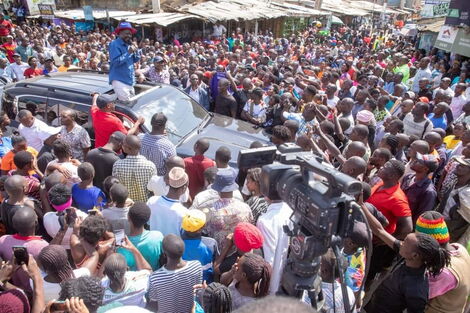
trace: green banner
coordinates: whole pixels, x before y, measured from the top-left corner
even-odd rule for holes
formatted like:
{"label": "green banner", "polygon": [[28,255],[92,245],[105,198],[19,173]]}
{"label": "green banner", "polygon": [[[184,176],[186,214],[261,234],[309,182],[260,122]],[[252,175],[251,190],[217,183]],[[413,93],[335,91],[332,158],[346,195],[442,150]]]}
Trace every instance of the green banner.
{"label": "green banner", "polygon": [[463,29],[459,29],[459,30],[456,37],[451,51],[455,53],[459,54],[463,56],[470,57],[470,32],[467,32]]}

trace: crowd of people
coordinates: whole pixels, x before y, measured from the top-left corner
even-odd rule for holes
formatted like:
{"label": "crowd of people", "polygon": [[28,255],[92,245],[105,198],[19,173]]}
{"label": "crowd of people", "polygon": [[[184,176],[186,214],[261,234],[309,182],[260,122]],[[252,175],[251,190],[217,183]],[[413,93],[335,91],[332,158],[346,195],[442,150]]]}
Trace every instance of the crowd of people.
{"label": "crowd of people", "polygon": [[[166,134],[167,117],[161,112],[152,116],[150,133],[141,133],[142,117],[129,129],[113,113],[117,101],[127,101],[134,96],[134,85],[140,81],[171,84],[181,88],[209,111],[243,120],[265,130],[274,146],[295,142],[303,151],[322,157],[324,166],[334,168],[362,182],[363,192],[355,198],[363,213],[341,244],[341,255],[330,250],[321,257],[320,273],[325,312],[346,312],[346,298],[352,312],[466,312],[470,289],[469,223],[470,215],[470,60],[436,50],[426,53],[404,38],[379,30],[372,34],[367,28],[351,29],[344,25],[327,33],[318,23],[287,38],[275,38],[269,33],[258,35],[236,31],[228,36],[219,24],[212,39],[181,43],[176,39],[167,44],[145,38],[137,42],[131,24],[122,21],[113,34],[107,31],[77,32],[66,26],[13,25],[8,19],[0,18],[1,55],[0,76],[10,82],[77,68],[107,71],[116,95],[94,93],[90,113],[93,123],[93,137],[78,122],[74,110],[61,110],[58,128],[48,124],[30,107],[20,109],[15,116],[0,111],[1,148],[0,207],[1,230],[0,245],[0,312],[161,312],[170,313],[286,312],[313,312],[309,293],[296,300],[269,296],[282,289],[282,275],[290,249],[290,241],[284,226],[291,226],[293,209],[274,195],[262,194],[262,168],[234,169],[230,148],[218,147],[214,161],[205,155],[211,143],[207,137],[196,140],[193,156],[181,158]],[[249,148],[261,148],[268,143],[254,141]],[[373,250],[367,249],[371,231],[373,235]],[[371,259],[366,277],[366,257]]]}

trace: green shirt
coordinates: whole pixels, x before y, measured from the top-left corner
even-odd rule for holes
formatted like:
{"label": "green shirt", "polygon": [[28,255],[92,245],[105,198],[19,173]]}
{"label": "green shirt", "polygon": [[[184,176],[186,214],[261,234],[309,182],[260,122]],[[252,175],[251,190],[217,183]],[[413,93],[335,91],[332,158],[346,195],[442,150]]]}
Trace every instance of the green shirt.
{"label": "green shirt", "polygon": [[[151,266],[154,271],[160,268],[159,260],[162,252],[162,247],[163,235],[158,231],[150,231],[144,230],[143,233],[137,236],[128,236],[128,238],[132,243],[136,247],[146,260]],[[123,248],[119,248],[117,252],[123,255],[126,259],[128,265],[131,271],[137,271],[136,263],[135,259],[131,252]]]}
{"label": "green shirt", "polygon": [[393,71],[394,73],[398,73],[399,72],[403,74],[402,84],[403,82],[405,85],[408,80],[410,75],[410,71],[408,65],[406,64],[403,65],[395,67]]}

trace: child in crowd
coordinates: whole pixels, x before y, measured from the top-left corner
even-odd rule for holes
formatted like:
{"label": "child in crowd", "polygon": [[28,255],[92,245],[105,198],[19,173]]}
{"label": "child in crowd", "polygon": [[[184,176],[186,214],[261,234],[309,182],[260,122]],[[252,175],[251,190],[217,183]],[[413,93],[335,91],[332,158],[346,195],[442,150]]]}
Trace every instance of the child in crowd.
{"label": "child in crowd", "polygon": [[72,190],[73,203],[75,207],[84,212],[91,210],[96,206],[101,208],[104,202],[106,202],[106,197],[102,191],[97,187],[93,186],[93,180],[95,173],[94,168],[91,163],[85,162],[80,165],[77,170],[78,177],[81,179],[81,182],[73,185]]}

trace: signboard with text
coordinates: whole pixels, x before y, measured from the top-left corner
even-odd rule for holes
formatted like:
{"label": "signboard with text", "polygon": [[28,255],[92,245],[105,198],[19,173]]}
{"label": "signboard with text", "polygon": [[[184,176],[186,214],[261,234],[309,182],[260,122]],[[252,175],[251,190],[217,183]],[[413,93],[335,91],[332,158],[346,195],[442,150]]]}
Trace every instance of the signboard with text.
{"label": "signboard with text", "polygon": [[446,19],[445,24],[452,25],[465,25],[470,26],[470,0],[451,0],[449,7],[449,11]]}
{"label": "signboard with text", "polygon": [[52,5],[48,4],[38,4],[38,8],[42,17],[46,19],[53,19],[54,17],[54,10]]}
{"label": "signboard with text", "polygon": [[40,15],[41,13],[39,7],[40,4],[47,5],[51,5],[54,10],[56,8],[55,4],[55,0],[26,0],[30,16],[31,15]]}
{"label": "signboard with text", "polygon": [[420,12],[420,16],[426,18],[431,18],[438,17],[447,16],[449,9],[450,0],[427,0],[424,5]]}

